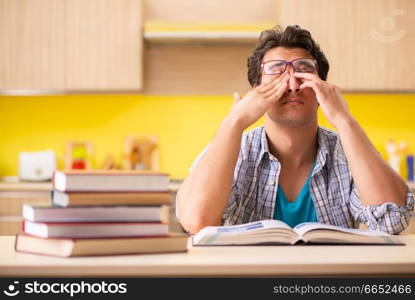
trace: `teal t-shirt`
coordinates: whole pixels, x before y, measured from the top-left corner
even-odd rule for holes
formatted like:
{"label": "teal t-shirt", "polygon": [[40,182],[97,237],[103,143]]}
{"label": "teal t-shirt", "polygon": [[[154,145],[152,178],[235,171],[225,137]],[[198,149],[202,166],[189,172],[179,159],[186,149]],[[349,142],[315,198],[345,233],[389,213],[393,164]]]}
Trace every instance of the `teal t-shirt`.
{"label": "teal t-shirt", "polygon": [[317,222],[316,211],[311,197],[309,188],[312,171],[313,171],[316,163],[315,162],[305,184],[294,202],[290,202],[286,196],[281,186],[278,185],[277,197],[275,205],[274,215],[273,218],[277,220],[280,220],[292,227],[304,222]]}

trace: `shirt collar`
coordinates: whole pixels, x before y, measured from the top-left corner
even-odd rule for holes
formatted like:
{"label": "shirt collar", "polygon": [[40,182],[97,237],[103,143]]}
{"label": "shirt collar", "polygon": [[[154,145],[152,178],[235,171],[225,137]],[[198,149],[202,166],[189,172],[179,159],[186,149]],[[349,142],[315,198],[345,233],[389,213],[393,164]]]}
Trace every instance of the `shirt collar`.
{"label": "shirt collar", "polygon": [[313,171],[313,174],[319,172],[323,167],[326,163],[329,155],[329,143],[328,138],[324,131],[325,130],[320,127],[318,127],[317,137],[318,143],[318,150],[316,160],[316,165]]}
{"label": "shirt collar", "polygon": [[272,155],[269,151],[268,143],[266,135],[265,127],[263,126],[262,125],[261,136],[261,146],[260,159],[261,157],[261,160],[265,153],[268,153],[269,157]]}
{"label": "shirt collar", "polygon": [[[326,163],[329,155],[329,143],[328,138],[324,131],[326,129],[322,129],[319,125],[317,134],[318,144],[318,149],[315,168],[314,169],[313,174],[318,172]],[[269,151],[268,141],[266,135],[265,127],[262,125],[261,140],[261,144],[260,161],[266,153],[269,158],[275,157]]]}

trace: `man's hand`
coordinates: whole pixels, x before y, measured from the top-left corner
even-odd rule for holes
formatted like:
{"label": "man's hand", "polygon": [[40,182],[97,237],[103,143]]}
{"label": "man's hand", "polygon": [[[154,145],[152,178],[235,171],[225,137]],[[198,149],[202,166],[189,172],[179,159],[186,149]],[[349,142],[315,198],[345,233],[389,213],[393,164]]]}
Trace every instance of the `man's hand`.
{"label": "man's hand", "polygon": [[249,91],[241,100],[238,94],[234,94],[235,102],[229,114],[223,121],[215,136],[204,155],[194,167],[181,186],[177,196],[177,208],[182,226],[188,231],[194,234],[206,226],[217,226],[221,224],[224,213],[232,188],[234,174],[241,147],[243,131],[261,117],[287,90],[289,77],[285,73],[280,76],[266,76],[262,84]]}
{"label": "man's hand", "polygon": [[241,99],[238,93],[234,93],[235,102],[232,108],[230,115],[238,120],[241,127],[245,129],[257,121],[260,117],[264,115],[271,105],[275,104],[284,94],[288,86],[289,74],[285,71],[281,76],[273,78],[252,89]]}
{"label": "man's hand", "polygon": [[351,118],[347,104],[340,93],[340,89],[336,86],[320,79],[317,74],[295,72],[293,76],[302,80],[302,84],[300,85],[300,89],[308,88],[312,88],[316,95],[317,100],[321,106],[323,113],[331,124],[336,128],[345,120],[347,120]]}
{"label": "man's hand", "polygon": [[[353,118],[349,112],[347,104],[341,95],[338,87],[324,81],[314,74],[297,72],[293,75],[303,81],[299,88],[302,89],[309,87],[313,89],[324,114],[328,120],[337,130],[356,188],[363,206],[378,205],[389,202],[393,202],[401,206],[406,204],[408,187],[402,179],[382,158],[371,143],[364,131],[357,122]],[[393,221],[381,221],[391,223]],[[401,214],[398,218],[402,218]]]}

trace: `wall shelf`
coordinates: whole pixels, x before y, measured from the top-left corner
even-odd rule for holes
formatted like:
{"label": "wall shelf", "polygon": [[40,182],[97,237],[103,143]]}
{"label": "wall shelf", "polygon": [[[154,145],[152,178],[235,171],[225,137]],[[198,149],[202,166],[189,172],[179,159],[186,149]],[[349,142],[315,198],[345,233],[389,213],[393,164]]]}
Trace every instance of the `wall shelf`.
{"label": "wall shelf", "polygon": [[273,26],[269,24],[202,24],[180,23],[159,23],[149,22],[144,25],[144,39],[149,42],[214,42],[242,42],[255,43],[262,31]]}
{"label": "wall shelf", "polygon": [[162,32],[145,32],[144,37],[145,41],[152,42],[250,42],[248,43],[255,42],[257,39],[259,34],[256,32],[228,32],[224,31],[220,32],[178,32],[164,31]]}

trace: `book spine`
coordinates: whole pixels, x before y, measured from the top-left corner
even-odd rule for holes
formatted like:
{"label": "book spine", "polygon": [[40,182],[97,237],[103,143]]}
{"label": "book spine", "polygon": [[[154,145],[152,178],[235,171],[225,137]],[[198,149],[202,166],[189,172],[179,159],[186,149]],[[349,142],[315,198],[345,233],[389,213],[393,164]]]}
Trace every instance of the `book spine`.
{"label": "book spine", "polygon": [[56,171],[53,171],[52,178],[52,185],[54,188],[55,184],[55,180],[56,172],[58,171],[54,170]]}

